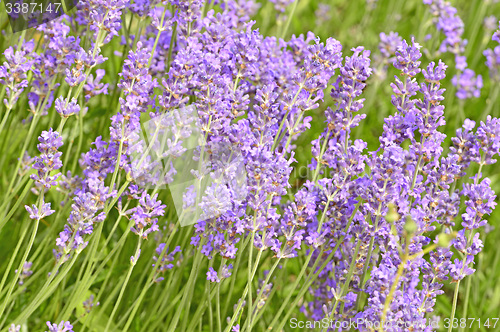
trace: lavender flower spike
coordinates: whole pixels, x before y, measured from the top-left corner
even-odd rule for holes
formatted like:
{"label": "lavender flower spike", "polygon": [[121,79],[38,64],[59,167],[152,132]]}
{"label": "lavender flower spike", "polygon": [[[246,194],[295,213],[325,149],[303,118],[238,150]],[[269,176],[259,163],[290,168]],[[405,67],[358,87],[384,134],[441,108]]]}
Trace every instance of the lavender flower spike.
{"label": "lavender flower spike", "polygon": [[47,131],[43,131],[38,139],[40,143],[36,146],[41,153],[41,155],[35,158],[35,162],[33,168],[37,170],[37,173],[31,175],[31,177],[35,182],[36,187],[40,190],[47,190],[57,184],[57,178],[59,177],[60,173],[53,175],[49,174],[54,170],[60,169],[62,166],[62,162],[60,158],[62,153],[57,150],[63,145],[62,138],[58,132],[52,130],[52,128]]}

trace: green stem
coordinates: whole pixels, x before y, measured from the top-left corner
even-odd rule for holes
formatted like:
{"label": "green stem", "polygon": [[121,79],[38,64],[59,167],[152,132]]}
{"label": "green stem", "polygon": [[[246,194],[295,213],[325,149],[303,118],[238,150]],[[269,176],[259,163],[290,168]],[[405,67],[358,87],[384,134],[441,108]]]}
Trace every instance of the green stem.
{"label": "green stem", "polygon": [[215,290],[212,290],[209,295],[208,300],[203,302],[198,308],[193,316],[193,317],[190,324],[185,331],[194,331],[195,325],[196,324],[200,322],[200,318],[203,312],[203,311],[207,305],[208,302],[215,296],[216,292]]}
{"label": "green stem", "polygon": [[169,71],[171,65],[173,49],[174,44],[176,37],[177,25],[177,21],[176,21],[173,26],[172,31],[169,47],[168,52],[167,63],[166,70]]}
{"label": "green stem", "polygon": [[21,150],[21,152],[18,158],[18,161],[14,170],[11,181],[8,188],[6,192],[8,195],[14,186],[15,180],[17,180],[17,176],[19,168],[21,165],[24,154],[26,152],[28,145],[31,140],[32,137],[35,130],[35,128],[39,118],[38,113],[36,113],[33,117],[26,139]]}
{"label": "green stem", "polygon": [[[357,207],[351,216],[344,230],[341,238],[337,242],[334,248],[330,253],[323,263],[321,267],[315,272],[314,272],[321,259],[321,255],[318,257],[311,270],[312,274],[309,278],[304,284],[297,296],[290,306],[287,308],[289,309],[280,323],[276,331],[282,331],[283,328],[288,318],[292,313],[293,309],[297,304],[302,297],[309,288],[312,283],[319,274],[326,266],[332,259],[334,255],[340,247],[340,246],[344,241],[347,235],[355,214],[361,203],[360,201]],[[273,329],[273,326],[278,322],[280,314],[287,305],[291,295],[289,295],[280,308],[278,312],[269,326],[269,330]]]}
{"label": "green stem", "polygon": [[[461,280],[457,280],[455,287],[453,300],[452,309],[450,316],[450,322],[453,322],[455,317],[456,309],[457,302],[459,293],[459,288]],[[470,246],[472,241],[473,235],[473,230],[469,230],[469,234],[467,242],[469,247]],[[464,270],[466,265],[467,254],[465,254],[462,263],[462,268],[461,272],[462,274]],[[448,332],[452,332],[452,325],[454,324],[450,324],[450,326],[448,330]],[[481,163],[480,169],[478,173],[480,173],[482,164]]]}
{"label": "green stem", "polygon": [[164,9],[159,26],[159,28],[156,37],[151,53],[148,63],[148,68],[151,67],[151,63],[154,56],[157,45],[161,34],[165,29],[163,26],[163,24],[165,16],[167,10],[167,6],[164,6]]}
{"label": "green stem", "polygon": [[218,332],[222,332],[221,316],[220,305],[220,284],[219,282],[216,286],[216,305],[217,323],[217,330]]}
{"label": "green stem", "polygon": [[[255,231],[252,231],[251,236],[251,242],[249,250],[248,268],[247,273],[247,278],[249,286],[248,297],[248,304],[247,302],[248,314],[247,321],[244,328],[245,329],[251,321],[253,307],[252,294],[252,260],[254,244]],[[259,259],[260,257],[260,253],[261,255],[262,251],[261,249],[259,252]],[[254,224],[254,228],[255,230],[255,226]],[[256,262],[257,266],[258,262]]]}
{"label": "green stem", "polygon": [[[151,284],[152,280],[156,274],[160,266],[160,263],[157,263],[152,270],[148,278],[148,287],[143,288],[137,302],[134,304],[133,309],[122,331],[126,332],[130,326],[141,303],[145,295]],[[160,262],[161,258],[165,255],[177,231],[178,225],[177,223],[169,236],[163,249],[159,257],[158,262]]]}
{"label": "green stem", "polygon": [[139,238],[135,252],[134,257],[134,261],[132,262],[121,288],[118,298],[116,301],[110,316],[109,317],[104,332],[107,332],[111,323],[113,320],[113,318],[117,311],[122,299],[127,285],[133,270],[136,264],[140,250],[142,237],[139,237]]}
{"label": "green stem", "polygon": [[276,133],[275,138],[273,142],[272,149],[272,151],[274,151],[280,139],[280,135],[286,120],[291,111],[291,109],[295,103],[300,93],[304,87],[306,80],[304,80],[299,86],[299,88],[291,102],[287,107],[288,107],[287,111],[284,116]]}
{"label": "green stem", "polygon": [[[78,118],[78,124],[79,134],[77,146],[77,154],[75,155],[79,155],[81,150],[83,139],[83,119],[84,115],[82,112],[77,116]],[[74,174],[75,172],[78,161],[78,158],[73,158],[73,163],[71,167],[71,173]]]}
{"label": "green stem", "polygon": [[390,307],[395,292],[399,283],[399,281],[403,274],[405,266],[408,260],[408,244],[407,242],[406,248],[401,261],[398,267],[397,273],[391,287],[390,291],[385,300],[383,311],[381,317],[381,321],[380,325],[382,328],[383,332],[386,317]]}
{"label": "green stem", "polygon": [[[14,205],[5,217],[0,222],[0,231],[13,215],[17,209],[22,203],[26,195],[28,194],[31,187],[34,181],[30,179],[26,185],[23,191],[20,196],[16,199],[16,201]],[[11,196],[10,194],[8,198],[8,200],[4,202],[0,211],[4,208],[6,208],[6,203],[10,200]],[[19,185],[23,183],[21,182]]]}
{"label": "green stem", "polygon": [[124,123],[122,121],[121,128],[121,137],[115,167],[111,180],[109,187],[109,193],[111,193],[114,188],[114,187],[116,180],[117,175],[120,168],[121,157],[123,152],[123,148],[124,140],[123,138],[125,129]]}
{"label": "green stem", "polygon": [[460,281],[457,281],[454,292],[454,294],[452,306],[452,310],[450,316],[450,325],[448,329],[448,332],[451,332],[453,327],[453,320],[455,316],[455,314],[457,302],[459,291],[459,287]]}
{"label": "green stem", "polygon": [[[210,295],[210,291],[211,283],[207,278],[206,283],[206,295],[208,304],[209,314],[208,312],[209,322],[209,327],[210,331],[213,331],[213,312],[211,299]],[[209,268],[212,267],[213,267],[213,259],[209,261]],[[202,322],[199,323],[202,324]]]}
{"label": "green stem", "polygon": [[[472,276],[470,276],[467,278],[466,285],[466,290],[463,308],[463,313],[462,317],[465,318],[467,317],[469,300],[471,286]],[[463,331],[464,329],[465,328],[460,328],[460,331]]]}
{"label": "green stem", "polygon": [[53,268],[49,278],[42,287],[36,296],[24,310],[12,321],[23,321],[30,317],[33,313],[56,289],[59,284],[66,276],[76,261],[78,255],[74,255],[73,259],[71,260],[69,264],[66,264],[64,269],[60,273],[56,273],[61,265],[61,263],[59,263]]}
{"label": "green stem", "polygon": [[472,31],[470,35],[470,39],[468,41],[467,56],[470,56],[471,52],[478,53],[475,44],[477,38],[479,34],[478,32],[480,27],[483,22],[485,13],[488,6],[489,1],[485,0],[480,2],[479,9],[475,15],[470,15],[469,18],[472,19],[472,23],[468,24],[469,28],[472,24],[472,29],[469,31]]}
{"label": "green stem", "polygon": [[321,167],[323,156],[326,150],[326,147],[329,140],[330,130],[328,129],[322,146],[318,157],[317,164],[313,177],[312,181],[316,183],[317,183],[318,178]]}
{"label": "green stem", "polygon": [[[260,255],[262,254],[262,251],[259,251],[259,255],[257,260],[257,263],[254,265],[252,273],[249,281],[248,279],[245,288],[241,297],[230,321],[228,325],[225,330],[225,332],[229,332],[232,328],[241,309],[243,305],[243,300],[247,295],[248,290],[249,292],[249,284],[254,277],[255,277],[256,271],[258,266],[258,259],[260,259]],[[275,265],[276,267],[279,262],[280,258],[278,258],[277,263],[276,261]],[[271,273],[268,273],[268,278],[270,278]]]}
{"label": "green stem", "polygon": [[[0,124],[0,134],[1,134],[4,128],[6,123],[11,110],[11,107],[7,107],[6,113],[5,113],[1,123]],[[1,98],[0,101],[1,102],[2,102]]]}
{"label": "green stem", "polygon": [[[233,292],[237,274],[241,260],[242,260],[243,255],[239,254],[241,255],[237,255],[236,262],[233,269],[231,281],[228,293],[227,292],[226,302],[224,308],[222,317],[226,317],[227,311],[229,307]],[[243,243],[240,249],[239,248],[240,252],[243,252],[250,241],[250,237],[247,237]]]}

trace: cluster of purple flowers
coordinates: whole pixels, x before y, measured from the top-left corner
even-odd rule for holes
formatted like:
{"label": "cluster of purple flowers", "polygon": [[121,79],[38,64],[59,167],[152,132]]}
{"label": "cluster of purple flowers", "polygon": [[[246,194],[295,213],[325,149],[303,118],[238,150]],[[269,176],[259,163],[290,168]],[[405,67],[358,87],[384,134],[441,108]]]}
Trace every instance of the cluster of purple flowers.
{"label": "cluster of purple flowers", "polygon": [[[254,303],[240,299],[229,327],[236,331],[242,326],[233,323],[244,302],[249,308],[246,326],[252,327],[252,318],[262,310],[274,292],[271,276],[279,262],[303,255],[307,257],[300,279],[308,267],[312,281],[301,311],[310,318],[355,319],[381,323],[402,321],[428,332],[426,316],[433,308],[446,280],[457,283],[474,272],[474,258],[484,248],[479,232],[496,206],[491,180],[483,175],[484,167],[495,163],[500,147],[500,119],[489,116],[478,125],[467,118],[445,148],[443,83],[448,67],[442,60],[422,65],[421,45],[413,38],[408,42],[396,33],[380,34],[379,59],[361,45],[344,52],[341,43],[332,37],[322,40],[311,32],[285,40],[264,36],[249,18],[259,6],[253,1],[166,1],[80,0],[74,17],[64,15],[37,28],[47,36],[35,51],[34,39],[5,50],[5,63],[0,68],[0,82],[5,86],[7,110],[14,108],[25,89],[33,127],[40,116],[57,113],[62,117],[59,131],[43,131],[39,137],[38,156],[22,155],[16,177],[30,176],[38,203],[24,207],[36,223],[55,212],[45,200],[56,186],[66,222],[49,225],[59,233],[53,251],[57,273],[68,273],[71,265],[85,249],[91,252],[78,279],[89,283],[75,288],[74,293],[88,291],[100,270],[102,234],[106,234],[105,245],[114,240],[115,231],[136,234],[139,244],[130,261],[133,268],[149,252],[150,285],[159,284],[194,253],[194,271],[206,271],[207,297],[214,282],[218,293],[223,280],[237,277],[239,260],[250,246],[249,275],[255,276],[261,257],[269,257],[275,265],[261,280]],[[479,97],[483,79],[466,66],[464,28],[456,9],[443,0],[424,0],[435,18],[436,28],[446,36],[439,50],[454,54],[457,74],[452,80],[460,99]],[[368,143],[354,137],[354,131],[366,117],[363,93],[373,75],[383,76],[390,65],[398,72],[391,84],[393,112],[384,121],[376,150],[368,150]],[[112,90],[116,99],[105,105],[112,110],[108,131],[91,136],[92,145],[71,166],[61,161],[63,126],[77,117],[81,131],[87,111]],[[312,158],[308,166],[312,175],[297,187],[291,185],[298,140],[311,126],[312,115],[319,110],[324,114],[324,129],[311,143]],[[107,61],[100,49],[121,34],[122,26],[127,28],[121,39],[124,57],[115,88],[100,65]],[[500,80],[500,46],[484,52],[493,80]],[[160,190],[165,183],[173,189],[187,173],[192,181],[177,197],[166,198]],[[194,210],[198,211],[181,241],[171,241],[181,221]],[[72,332],[73,326],[65,319],[58,324],[47,322],[50,332]],[[281,20],[286,7],[297,0],[272,0]],[[126,15],[139,20],[135,36],[121,19]],[[82,305],[89,316],[100,302],[92,295]],[[83,47],[88,40],[72,35],[70,28],[79,25],[90,42],[89,50]],[[19,285],[32,274],[30,262],[23,264]],[[179,310],[189,313],[190,301],[184,296]],[[119,296],[118,307],[133,269],[129,270]],[[190,276],[186,289],[192,293],[195,278]],[[199,269],[204,258],[210,261],[208,269]],[[142,125],[146,121],[150,131],[142,136]],[[70,315],[78,299],[68,303]],[[492,38],[500,43],[500,29]],[[471,179],[465,175],[479,167]],[[142,292],[132,316],[144,297]],[[66,151],[74,152],[72,140]],[[117,247],[122,251],[125,235]],[[252,292],[252,279],[245,290]],[[159,230],[170,223],[167,233]],[[110,228],[106,220],[117,220]],[[252,251],[259,251],[255,263]],[[319,107],[326,101],[332,107]]]}

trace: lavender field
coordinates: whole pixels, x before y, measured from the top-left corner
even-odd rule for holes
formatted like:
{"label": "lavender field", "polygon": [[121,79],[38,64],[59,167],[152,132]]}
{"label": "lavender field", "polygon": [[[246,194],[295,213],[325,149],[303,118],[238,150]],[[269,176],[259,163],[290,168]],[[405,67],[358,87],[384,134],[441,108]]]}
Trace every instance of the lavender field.
{"label": "lavender field", "polygon": [[79,0],[3,0],[0,11],[0,332],[216,331],[370,331],[375,332],[500,331],[500,209],[496,209],[500,187],[500,168],[497,163],[500,146],[500,3],[496,0]]}

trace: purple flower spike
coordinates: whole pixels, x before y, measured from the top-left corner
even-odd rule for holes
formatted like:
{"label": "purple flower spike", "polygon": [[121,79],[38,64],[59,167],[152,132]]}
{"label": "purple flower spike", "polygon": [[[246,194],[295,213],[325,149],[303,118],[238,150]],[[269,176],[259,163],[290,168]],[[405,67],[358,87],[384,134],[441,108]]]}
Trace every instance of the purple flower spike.
{"label": "purple flower spike", "polygon": [[491,179],[486,178],[478,184],[464,184],[463,195],[467,197],[465,204],[467,206],[466,211],[462,216],[463,221],[462,224],[466,229],[475,229],[485,225],[487,221],[482,217],[486,214],[490,214],[493,210],[497,203],[495,202],[496,196],[494,192],[491,188]]}
{"label": "purple flower spike", "polygon": [[500,153],[500,118],[493,118],[488,114],[486,121],[482,122],[481,123],[477,131],[477,140],[480,145],[480,149],[483,154],[484,163],[489,165],[490,164],[494,164],[497,160],[493,158]]}
{"label": "purple flower spike", "polygon": [[474,97],[476,98],[480,97],[481,89],[483,85],[482,75],[476,75],[474,71],[470,69],[465,69],[464,73],[461,73],[459,77],[455,76],[453,77],[452,82],[457,88],[456,96],[461,99],[466,99]]}
{"label": "purple flower spike", "polygon": [[464,27],[464,23],[457,13],[457,9],[455,7],[451,6],[449,2],[444,0],[424,0],[424,4],[428,5],[433,16],[435,17],[434,22],[438,30],[444,34],[445,38],[440,47],[440,52],[450,52],[456,55],[463,53],[466,45],[467,45],[467,40],[463,39]]}
{"label": "purple flower spike", "polygon": [[356,100],[361,94],[366,85],[365,82],[371,74],[372,70],[370,67],[370,51],[366,50],[362,47],[359,47],[352,49],[353,53],[352,57],[345,57],[345,65],[340,67],[340,75],[337,80],[332,89],[331,96],[338,104],[338,109],[348,112],[357,112],[362,108],[364,99],[360,99]]}
{"label": "purple flower spike", "polygon": [[[496,46],[493,50],[489,49],[485,50],[483,53],[487,60],[486,63],[490,71],[490,76],[493,81],[498,82],[500,81],[500,46]],[[499,24],[499,29],[493,34],[492,40],[498,42],[500,45],[500,21]]]}

